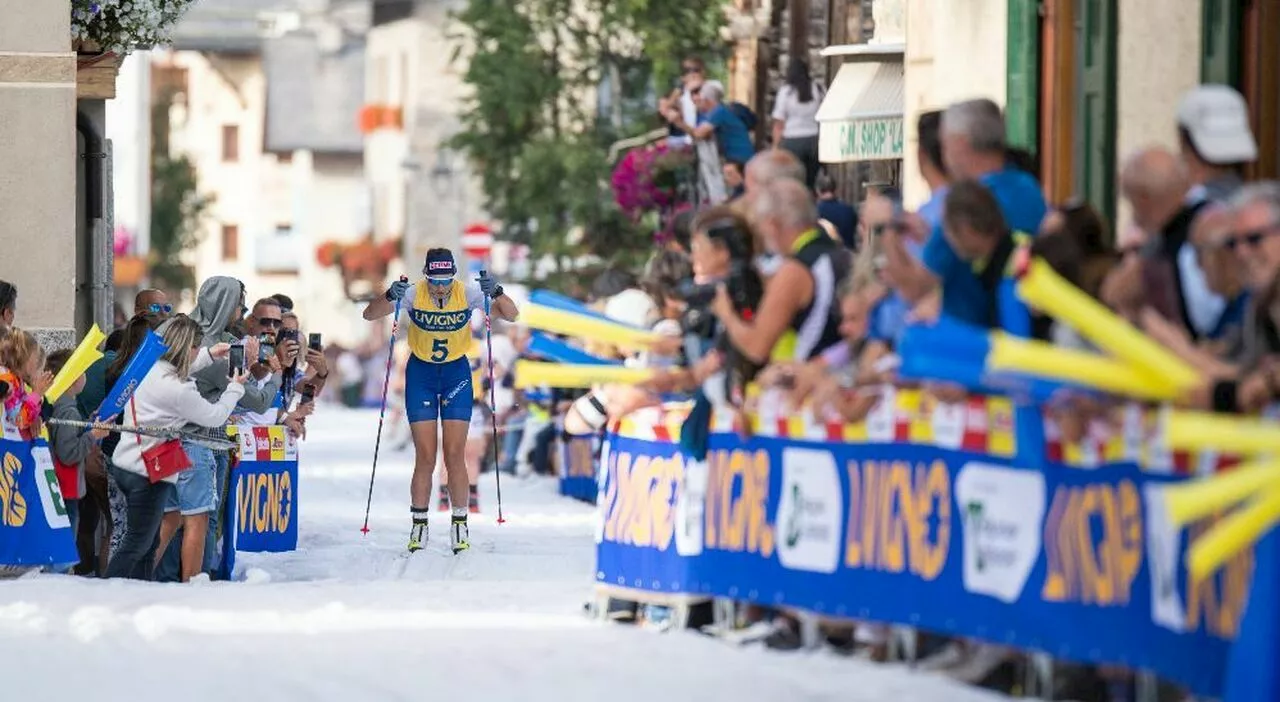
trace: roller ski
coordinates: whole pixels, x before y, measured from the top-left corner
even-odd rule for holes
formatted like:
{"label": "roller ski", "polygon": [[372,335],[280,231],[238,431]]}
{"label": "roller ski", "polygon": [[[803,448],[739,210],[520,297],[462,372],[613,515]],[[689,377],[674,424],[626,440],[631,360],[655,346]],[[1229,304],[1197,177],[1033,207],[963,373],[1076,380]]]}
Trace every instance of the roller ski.
{"label": "roller ski", "polygon": [[428,539],[428,510],[421,510],[413,509],[411,511],[413,521],[408,546],[408,552],[411,554],[424,548]]}
{"label": "roller ski", "polygon": [[450,536],[452,550],[455,555],[470,549],[468,522],[466,514],[461,516],[452,516],[451,521]]}

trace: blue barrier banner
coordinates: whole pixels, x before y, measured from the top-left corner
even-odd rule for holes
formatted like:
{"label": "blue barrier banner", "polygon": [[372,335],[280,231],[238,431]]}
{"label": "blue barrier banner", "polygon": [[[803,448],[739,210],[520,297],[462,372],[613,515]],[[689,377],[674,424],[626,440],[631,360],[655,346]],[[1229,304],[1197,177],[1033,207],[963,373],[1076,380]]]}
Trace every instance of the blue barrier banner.
{"label": "blue barrier banner", "polygon": [[30,442],[14,439],[18,430],[5,426],[5,438],[0,439],[0,565],[13,566],[73,565],[79,561],[65,503],[62,498],[52,458],[45,439]]}
{"label": "blue barrier banner", "polygon": [[599,583],[660,592],[703,594],[808,610],[825,615],[900,624],[1045,652],[1057,658],[1147,669],[1207,696],[1221,693],[1230,645],[1238,627],[1253,566],[1253,551],[1236,558],[1217,576],[1193,587],[1183,565],[1188,535],[1168,525],[1160,492],[1179,477],[1145,472],[1129,462],[1089,471],[1053,463],[1041,472],[1013,467],[1009,459],[971,451],[908,443],[846,443],[714,433],[707,462],[687,461],[671,441],[610,434],[600,480],[597,578]]}
{"label": "blue barrier banner", "polygon": [[564,439],[560,442],[561,450],[561,457],[559,469],[560,483],[560,494],[595,504],[598,491],[596,467],[597,435],[563,435]]}
{"label": "blue barrier banner", "polygon": [[234,571],[235,552],[284,552],[296,550],[298,541],[298,454],[296,441],[284,426],[241,426],[235,427],[240,442],[239,459],[232,476],[224,518],[224,570],[229,574]]}

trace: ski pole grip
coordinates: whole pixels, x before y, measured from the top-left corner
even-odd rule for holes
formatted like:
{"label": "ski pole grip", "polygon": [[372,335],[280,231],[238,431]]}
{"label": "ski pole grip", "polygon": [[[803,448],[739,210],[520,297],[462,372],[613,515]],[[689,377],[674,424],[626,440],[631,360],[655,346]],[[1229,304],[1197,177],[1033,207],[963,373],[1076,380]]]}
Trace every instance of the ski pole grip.
{"label": "ski pole grip", "polygon": [[402,282],[409,282],[408,276],[402,275],[398,279]]}

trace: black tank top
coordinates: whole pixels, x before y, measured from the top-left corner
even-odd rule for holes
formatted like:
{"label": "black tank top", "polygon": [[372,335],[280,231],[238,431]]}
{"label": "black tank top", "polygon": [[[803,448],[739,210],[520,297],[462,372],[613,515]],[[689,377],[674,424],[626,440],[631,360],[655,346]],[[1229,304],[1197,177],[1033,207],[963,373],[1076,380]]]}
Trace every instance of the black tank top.
{"label": "black tank top", "polygon": [[849,252],[838,242],[814,229],[800,236],[793,245],[791,257],[806,267],[813,279],[814,289],[811,301],[795,315],[791,323],[791,329],[796,333],[795,360],[809,360],[840,341],[839,327],[841,314],[837,298],[837,286],[849,272],[851,265]]}

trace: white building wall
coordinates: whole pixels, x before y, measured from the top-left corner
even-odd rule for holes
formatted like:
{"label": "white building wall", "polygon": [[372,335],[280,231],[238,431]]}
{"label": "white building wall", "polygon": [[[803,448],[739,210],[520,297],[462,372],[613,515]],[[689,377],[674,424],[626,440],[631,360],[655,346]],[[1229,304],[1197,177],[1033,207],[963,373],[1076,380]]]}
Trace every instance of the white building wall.
{"label": "white building wall", "polygon": [[905,72],[904,149],[903,191],[906,207],[913,208],[924,202],[930,193],[917,168],[917,145],[916,122],[920,113],[942,108],[955,101],[985,96],[1003,107],[1006,101],[1007,55],[1007,0],[907,0]]}
{"label": "white building wall", "polygon": [[[357,325],[359,306],[346,298],[337,268],[320,268],[315,251],[323,241],[355,242],[368,232],[366,181],[360,157],[315,156],[308,151],[297,151],[288,159],[264,151],[265,79],[258,57],[210,57],[194,52],[172,53],[174,62],[188,69],[188,103],[172,120],[171,148],[187,153],[196,165],[201,193],[214,196],[199,244],[187,255],[198,282],[216,274],[236,277],[246,285],[248,302],[280,292],[293,298],[306,331],[323,333],[327,343],[355,344],[365,338],[368,325]],[[223,162],[223,126],[232,124],[239,127],[239,159],[235,162]],[[233,261],[223,258],[222,226],[238,225],[238,254]],[[294,264],[297,272],[278,272],[283,260]]]}
{"label": "white building wall", "polygon": [[145,256],[149,249],[151,194],[150,155],[151,151],[150,78],[151,61],[150,52],[140,51],[130,55],[123,61],[117,78],[115,99],[106,102],[106,134],[113,144],[114,217],[116,229],[125,231],[133,238],[135,255]]}

